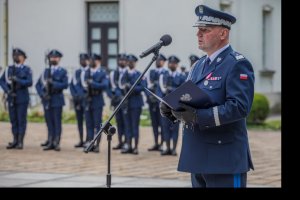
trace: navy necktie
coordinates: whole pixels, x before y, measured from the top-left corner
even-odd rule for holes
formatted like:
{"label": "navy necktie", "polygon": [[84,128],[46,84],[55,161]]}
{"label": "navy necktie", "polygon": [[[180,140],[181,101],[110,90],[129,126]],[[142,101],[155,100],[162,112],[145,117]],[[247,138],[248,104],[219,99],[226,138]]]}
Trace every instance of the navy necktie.
{"label": "navy necktie", "polygon": [[210,60],[210,58],[208,57],[205,62],[202,74],[206,74],[209,70]]}

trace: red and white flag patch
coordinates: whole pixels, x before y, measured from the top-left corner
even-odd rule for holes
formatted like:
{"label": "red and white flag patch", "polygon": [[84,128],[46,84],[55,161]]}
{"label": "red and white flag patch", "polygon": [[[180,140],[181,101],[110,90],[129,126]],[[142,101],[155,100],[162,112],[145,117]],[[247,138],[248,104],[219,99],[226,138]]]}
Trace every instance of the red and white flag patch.
{"label": "red and white flag patch", "polygon": [[248,75],[246,74],[240,74],[240,80],[247,80],[248,79]]}

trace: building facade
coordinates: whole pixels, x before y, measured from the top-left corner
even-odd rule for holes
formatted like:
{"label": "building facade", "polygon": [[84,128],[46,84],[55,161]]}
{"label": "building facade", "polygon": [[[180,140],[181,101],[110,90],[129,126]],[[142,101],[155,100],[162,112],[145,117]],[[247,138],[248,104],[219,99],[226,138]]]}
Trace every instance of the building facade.
{"label": "building facade", "polygon": [[[196,35],[197,29],[191,26],[197,19],[194,12],[195,7],[200,4],[205,4],[214,8],[226,11],[237,17],[237,22],[232,26],[231,35],[231,44],[236,51],[240,52],[252,62],[255,70],[256,80],[255,86],[256,92],[267,94],[273,106],[280,101],[281,96],[281,0],[188,0],[121,0],[117,1],[107,0],[50,0],[0,0],[1,15],[0,52],[1,66],[11,63],[11,50],[14,46],[24,49],[28,55],[27,63],[33,68],[35,81],[45,67],[44,58],[48,49],[56,48],[63,52],[64,56],[61,64],[67,68],[71,75],[78,65],[78,55],[82,52],[88,52],[101,53],[104,59],[102,63],[110,69],[116,68],[116,55],[121,52],[138,55],[158,41],[161,36],[167,33],[172,36],[173,41],[170,46],[161,48],[161,52],[167,56],[175,54],[181,59],[181,65],[189,66],[189,54],[205,55],[198,48]],[[138,68],[142,71],[151,59],[150,56],[138,61]],[[7,1],[9,6],[4,6]],[[4,25],[8,20],[8,26]]]}

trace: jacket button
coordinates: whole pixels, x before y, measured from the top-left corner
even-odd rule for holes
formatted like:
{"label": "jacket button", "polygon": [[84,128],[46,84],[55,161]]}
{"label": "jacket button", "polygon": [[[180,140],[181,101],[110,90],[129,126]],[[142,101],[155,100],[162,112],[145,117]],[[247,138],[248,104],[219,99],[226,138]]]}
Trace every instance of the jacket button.
{"label": "jacket button", "polygon": [[223,142],[220,140],[219,139],[218,144],[221,144]]}

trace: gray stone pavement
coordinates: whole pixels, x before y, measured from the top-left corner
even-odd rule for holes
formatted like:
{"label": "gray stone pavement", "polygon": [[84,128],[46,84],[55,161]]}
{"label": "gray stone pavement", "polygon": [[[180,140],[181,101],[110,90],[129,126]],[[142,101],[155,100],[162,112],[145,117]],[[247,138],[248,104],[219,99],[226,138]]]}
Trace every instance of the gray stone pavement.
{"label": "gray stone pavement", "polygon": [[[67,188],[71,187],[82,188],[86,187],[91,188],[95,187],[106,188],[106,176],[98,176],[71,174],[64,174],[42,173],[35,173],[23,172],[19,173],[13,172],[0,172],[0,187],[19,187],[24,188],[28,187],[32,188],[36,187],[41,188],[55,188],[60,187]],[[118,177],[112,176],[112,188],[177,188],[191,188],[191,182],[186,180],[170,179],[149,178],[127,177]],[[248,185],[249,188],[256,187],[271,187],[273,186],[259,185]]]}
{"label": "gray stone pavement", "polygon": [[[106,137],[102,135],[101,147],[100,154],[91,153],[87,154],[83,153],[81,149],[75,149],[73,145],[78,142],[77,127],[72,124],[64,124],[61,145],[62,150],[60,152],[50,151],[46,152],[40,147],[40,143],[46,139],[46,124],[29,123],[25,140],[25,148],[22,150],[6,150],[6,145],[11,139],[10,123],[0,123],[0,187],[105,187],[106,182],[107,162],[107,146]],[[191,187],[190,182],[190,174],[176,171],[179,157],[171,156],[163,157],[159,155],[159,152],[148,152],[147,150],[153,143],[152,133],[150,127],[140,127],[140,136],[139,155],[123,155],[118,151],[112,151],[112,187]],[[248,173],[248,187],[281,187],[281,132],[265,131],[249,131],[250,146],[255,170]],[[117,145],[117,137],[113,136],[112,146]],[[180,152],[181,144],[181,137],[179,137],[178,148],[178,153]]]}

